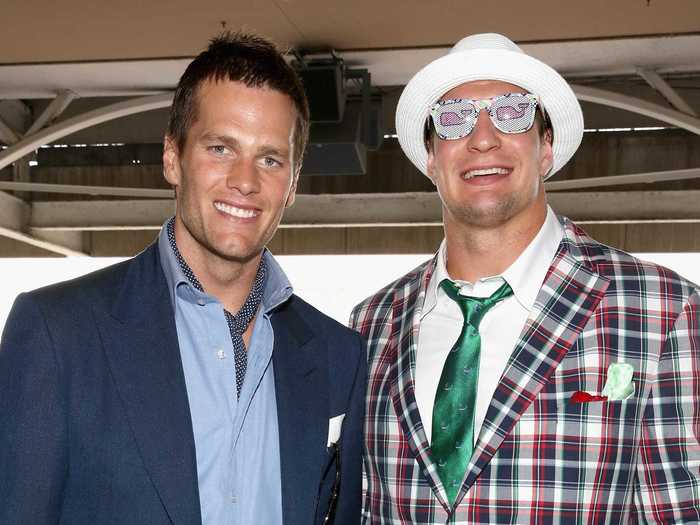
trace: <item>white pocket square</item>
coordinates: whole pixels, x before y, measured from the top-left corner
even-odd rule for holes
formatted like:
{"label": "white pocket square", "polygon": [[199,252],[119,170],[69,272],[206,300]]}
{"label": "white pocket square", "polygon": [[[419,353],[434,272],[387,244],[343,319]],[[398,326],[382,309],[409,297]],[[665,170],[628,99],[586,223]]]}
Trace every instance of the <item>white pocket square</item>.
{"label": "white pocket square", "polygon": [[327,444],[326,446],[329,447],[337,442],[340,437],[343,421],[346,414],[341,414],[331,418],[330,417],[329,421]]}

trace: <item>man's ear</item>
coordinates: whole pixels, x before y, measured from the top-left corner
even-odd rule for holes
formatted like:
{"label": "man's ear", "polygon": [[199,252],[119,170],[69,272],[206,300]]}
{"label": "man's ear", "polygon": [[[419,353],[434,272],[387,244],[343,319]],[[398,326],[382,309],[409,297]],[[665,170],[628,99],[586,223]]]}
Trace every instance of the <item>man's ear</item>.
{"label": "man's ear", "polygon": [[180,185],[181,172],[179,158],[179,151],[177,145],[172,137],[166,135],[164,139],[163,158],[163,171],[164,177],[168,183],[175,187]]}
{"label": "man's ear", "polygon": [[294,168],[295,172],[293,175],[293,178],[290,190],[285,203],[285,208],[291,207],[295,201],[296,191],[301,169],[301,165],[297,166],[299,167]]}
{"label": "man's ear", "polygon": [[545,178],[549,173],[553,166],[553,144],[552,146],[553,138],[551,129],[547,129],[545,132],[541,142],[540,167],[540,174],[541,178]]}
{"label": "man's ear", "polygon": [[436,184],[434,175],[435,167],[435,160],[433,152],[433,147],[429,147],[427,153],[428,153],[427,160],[427,166],[426,173],[428,177],[435,186]]}

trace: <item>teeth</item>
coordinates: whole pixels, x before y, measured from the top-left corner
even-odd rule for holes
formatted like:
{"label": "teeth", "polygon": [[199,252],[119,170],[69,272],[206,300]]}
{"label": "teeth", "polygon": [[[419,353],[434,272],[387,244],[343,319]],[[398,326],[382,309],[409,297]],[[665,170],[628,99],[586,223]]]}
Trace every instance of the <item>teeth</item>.
{"label": "teeth", "polygon": [[238,218],[251,218],[259,214],[254,210],[244,209],[232,206],[219,202],[215,202],[214,207],[218,210],[222,212]]}
{"label": "teeth", "polygon": [[471,170],[463,174],[463,179],[467,180],[472,178],[476,176],[491,175],[496,175],[494,174],[503,175],[507,175],[510,170],[503,168],[486,168],[484,169],[479,169]]}

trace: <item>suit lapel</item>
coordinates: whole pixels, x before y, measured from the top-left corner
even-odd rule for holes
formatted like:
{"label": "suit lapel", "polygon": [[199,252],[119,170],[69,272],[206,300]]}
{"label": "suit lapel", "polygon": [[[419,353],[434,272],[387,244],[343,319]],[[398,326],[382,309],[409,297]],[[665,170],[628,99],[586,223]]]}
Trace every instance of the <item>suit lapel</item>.
{"label": "suit lapel", "polygon": [[285,523],[311,523],[316,499],[310,498],[309,484],[320,480],[321,460],[325,451],[330,413],[327,395],[329,390],[327,373],[325,374],[327,359],[325,346],[318,340],[294,307],[294,297],[272,314],[271,319],[274,332],[273,360],[279,432],[283,514]]}
{"label": "suit lapel", "polygon": [[568,231],[569,239],[565,236],[552,263],[518,342],[504,371],[487,412],[458,500],[463,496],[492,458],[500,446],[543,387],[566,354],[576,341],[581,331],[605,294],[609,281],[595,272],[591,263],[581,253],[574,234]]}
{"label": "suit lapel", "polygon": [[421,272],[417,273],[415,279],[395,291],[392,309],[392,342],[394,355],[392,361],[396,363],[391,372],[391,396],[398,420],[412,453],[419,465],[423,475],[443,507],[448,510],[447,496],[430,455],[430,447],[416,402],[414,377],[417,345],[420,323],[421,311],[430,278],[435,268],[436,258]]}
{"label": "suit lapel", "polygon": [[157,246],[153,245],[132,261],[122,287],[117,296],[111,316],[105,316],[97,320],[103,339],[108,362],[134,434],[136,443],[151,479],[173,523],[201,523],[200,514],[195,449],[184,375],[182,367],[172,306],[157,252]]}

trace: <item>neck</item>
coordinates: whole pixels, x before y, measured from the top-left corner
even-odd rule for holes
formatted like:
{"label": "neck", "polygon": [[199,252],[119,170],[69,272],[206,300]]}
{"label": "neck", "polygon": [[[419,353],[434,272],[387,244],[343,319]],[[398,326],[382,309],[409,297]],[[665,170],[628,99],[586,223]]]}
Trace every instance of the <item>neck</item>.
{"label": "neck", "polygon": [[471,282],[475,282],[483,278],[501,274],[511,266],[523,252],[535,237],[543,225],[546,218],[546,208],[537,220],[525,223],[515,220],[508,221],[496,227],[480,227],[472,225],[457,224],[445,219],[444,225],[447,250],[447,271],[451,278]]}
{"label": "neck", "polygon": [[175,229],[175,237],[178,249],[206,292],[220,301],[226,310],[235,314],[242,307],[252,288],[262,254],[262,252],[248,260],[240,261],[226,259],[210,251],[200,244],[187,233],[183,224],[176,220]]}

